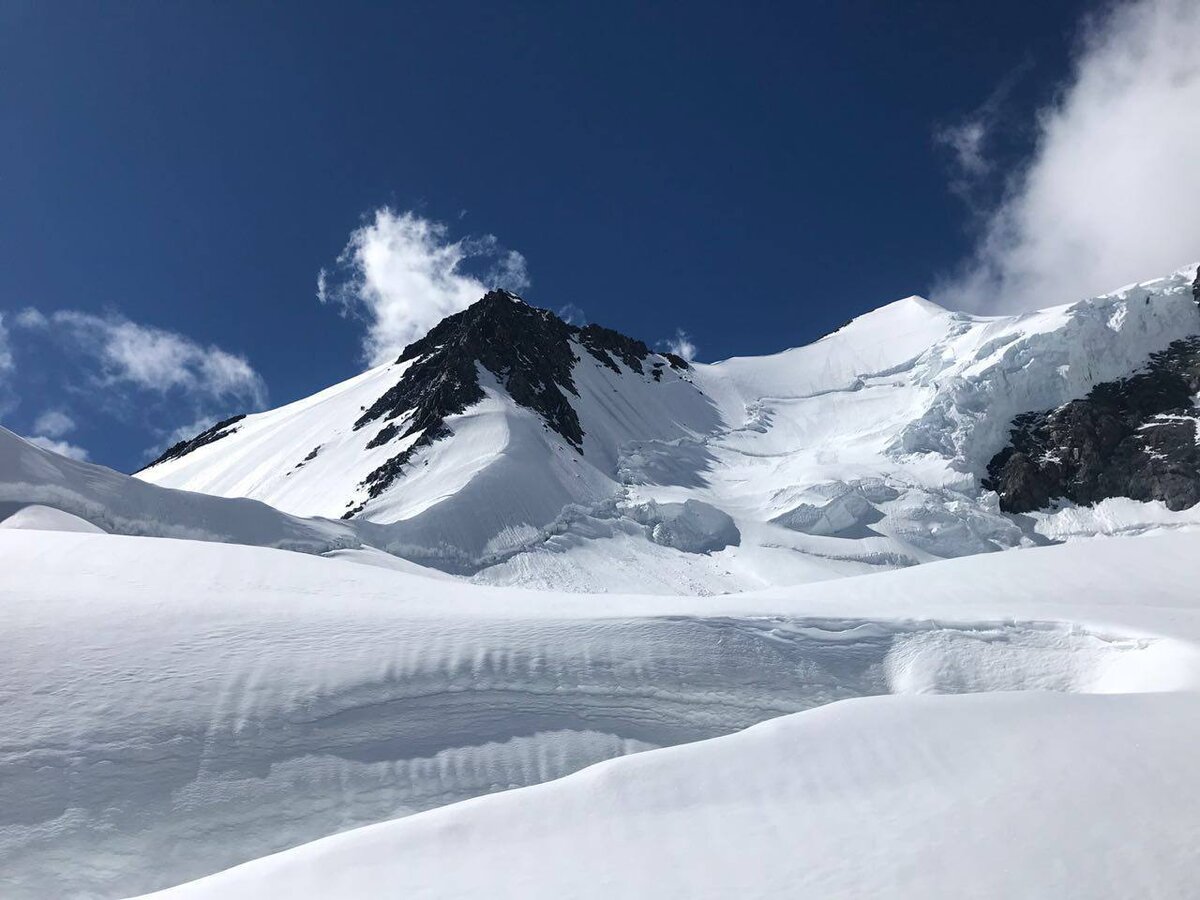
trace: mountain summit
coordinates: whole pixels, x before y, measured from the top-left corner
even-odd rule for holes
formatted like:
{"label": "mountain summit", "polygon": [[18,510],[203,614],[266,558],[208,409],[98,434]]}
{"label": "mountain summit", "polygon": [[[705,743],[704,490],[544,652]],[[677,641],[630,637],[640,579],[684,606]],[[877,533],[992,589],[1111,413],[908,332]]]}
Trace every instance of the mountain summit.
{"label": "mountain summit", "polygon": [[[492,291],[406,348],[396,360],[280,409],[228,420],[174,447],[137,477],[157,484],[232,497],[253,497],[294,515],[346,519],[366,542],[388,553],[479,581],[598,591],[712,592],[807,581],[1058,539],[1068,532],[1113,527],[1061,507],[1122,496],[1183,509],[1197,490],[1194,461],[1195,410],[1185,396],[1193,383],[1200,318],[1194,300],[1194,269],[1093,299],[1017,317],[971,317],[914,296],[860,316],[813,344],[769,356],[695,365],[599,325],[576,327],[506,291]],[[1082,476],[1060,460],[1092,452],[1114,437],[1123,444],[1116,470]],[[1080,422],[1101,429],[1089,437]]]}
{"label": "mountain summit", "polygon": [[[397,365],[411,363],[395,386],[388,390],[355,421],[355,430],[382,421],[385,426],[367,443],[368,448],[385,445],[397,437],[417,439],[365,478],[368,497],[375,498],[393,484],[413,455],[433,441],[452,436],[445,419],[460,414],[487,397],[479,382],[484,369],[518,406],[534,411],[548,427],[582,453],[584,432],[569,397],[580,398],[573,377],[579,347],[618,375],[628,372],[641,376],[649,373],[659,382],[665,365],[681,370],[689,365],[674,354],[654,355],[644,343],[594,324],[581,328],[568,324],[548,310],[533,308],[508,291],[491,291],[469,308],[442,321],[428,335],[408,346],[397,360]],[[349,517],[363,509],[365,501],[343,516]]]}

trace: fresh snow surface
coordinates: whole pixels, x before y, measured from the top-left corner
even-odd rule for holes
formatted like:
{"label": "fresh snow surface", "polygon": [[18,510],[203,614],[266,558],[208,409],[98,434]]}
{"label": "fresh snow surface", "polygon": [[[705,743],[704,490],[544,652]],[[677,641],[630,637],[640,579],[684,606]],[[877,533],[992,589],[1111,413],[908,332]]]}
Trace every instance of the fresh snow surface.
{"label": "fresh snow surface", "polygon": [[[1013,414],[1056,406],[1141,366],[1150,353],[1200,328],[1190,289],[1195,268],[1091,300],[1014,317],[972,318],[913,296],[868,313],[811,345],[764,357],[737,358],[680,372],[666,368],[661,383],[623,368],[617,375],[577,346],[575,407],[586,435],[582,457],[528,410],[516,406],[487,372],[480,372],[487,399],[447,422],[454,436],[419,451],[395,485],[367,504],[352,532],[374,548],[478,582],[588,592],[717,593],[815,581],[1046,541],[1030,521],[1005,516],[978,482],[991,456],[1003,447]],[[232,497],[254,497],[296,516],[336,517],[366,497],[360,485],[365,475],[417,438],[365,449],[376,430],[351,428],[361,411],[396,382],[407,364],[382,366],[299,402],[242,419],[235,434],[137,474],[145,482]],[[663,523],[690,501],[686,537]]]}
{"label": "fresh snow surface", "polygon": [[34,504],[22,507],[0,522],[0,529],[19,529],[45,531],[60,531],[90,533],[105,533],[103,529],[84,519],[58,509]]}
{"label": "fresh snow surface", "polygon": [[1200,704],[1196,695],[1090,696],[990,694],[853,700],[761,724],[736,735],[603,763],[553,783],[470,801],[407,819],[348,832],[157,895],[158,900],[310,900],[399,897],[609,900],[613,898],[732,898],[1045,898],[1180,898],[1194,896],[1200,865],[1200,780],[1194,777],[1196,747],[1200,745]]}
{"label": "fresh snow surface", "polygon": [[[1191,692],[1200,687],[1200,613],[1195,588],[1198,535],[1111,539],[967,558],[855,578],[725,597],[590,596],[481,587],[337,559],[230,544],[48,531],[0,530],[0,686],[0,792],[0,865],[6,898],[119,897],[159,889],[356,826],[418,812],[411,822],[356,832],[189,887],[182,896],[448,896],[477,895],[584,896],[609,884],[611,896],[641,896],[649,878],[669,897],[745,879],[746,893],[762,896],[783,882],[816,897],[835,889],[870,895],[881,872],[898,871],[921,897],[937,876],[924,868],[944,836],[954,858],[952,886],[974,870],[1007,887],[1056,885],[1123,827],[1133,840],[1100,865],[1137,864],[1109,893],[1147,877],[1175,887],[1190,863],[1175,852],[1194,837],[1196,790],[1180,757],[1194,742],[1186,724],[1168,747],[1167,722],[1199,721]],[[422,813],[459,800],[544,782],[612,757],[724,735],[790,712],[800,716],[742,737],[597,770],[544,789]],[[1079,833],[1061,847],[1062,871],[1043,873],[1033,834],[1058,842],[1070,819]],[[733,836],[756,807],[761,820],[741,843],[744,865],[729,873]],[[1024,691],[992,702],[917,694]],[[865,697],[881,698],[809,714],[815,706]],[[1133,695],[1053,699],[1044,692]],[[1090,869],[1079,884],[1103,885]]]}

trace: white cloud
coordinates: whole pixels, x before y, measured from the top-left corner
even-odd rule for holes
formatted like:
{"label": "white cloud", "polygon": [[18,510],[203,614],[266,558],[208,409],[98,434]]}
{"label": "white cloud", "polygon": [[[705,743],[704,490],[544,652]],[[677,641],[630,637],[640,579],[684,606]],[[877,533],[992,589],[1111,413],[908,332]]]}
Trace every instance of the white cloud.
{"label": "white cloud", "polygon": [[37,435],[49,438],[61,438],[75,429],[76,423],[72,417],[60,410],[52,409],[44,412],[34,421],[33,430]]}
{"label": "white cloud", "polygon": [[25,328],[44,328],[49,324],[49,320],[45,315],[35,308],[27,307],[19,312],[16,316],[14,321],[19,326]]}
{"label": "white cloud", "polygon": [[[318,275],[317,294],[321,302],[339,304],[345,313],[365,316],[369,327],[363,342],[364,358],[372,365],[388,362],[447,315],[463,310],[494,286],[518,292],[530,285],[523,255],[503,249],[493,235],[450,241],[446,226],[408,211],[397,213],[389,208],[377,209],[371,221],[354,231],[338,260],[338,276],[322,270]],[[467,270],[485,264],[486,271],[477,275]]]}
{"label": "white cloud", "polygon": [[698,349],[688,333],[681,329],[677,329],[675,337],[666,342],[668,352],[675,354],[690,362],[694,359]]}
{"label": "white cloud", "polygon": [[31,443],[39,447],[69,458],[85,462],[88,458],[88,450],[65,441],[56,440],[43,436],[33,436],[25,438]]}
{"label": "white cloud", "polygon": [[9,340],[9,332],[4,323],[4,314],[0,312],[0,373],[12,372],[14,365],[14,361]]}
{"label": "white cloud", "polygon": [[577,305],[572,303],[568,303],[560,308],[557,312],[558,317],[568,324],[576,326],[584,326],[590,322],[585,311]]}
{"label": "white cloud", "polygon": [[986,154],[986,144],[992,130],[992,121],[984,111],[978,111],[959,123],[937,129],[934,140],[950,149],[954,154],[956,164],[965,176],[976,177],[987,173],[991,168],[991,163]]}
{"label": "white cloud", "polygon": [[89,457],[88,451],[82,447],[60,439],[75,430],[76,424],[72,417],[60,410],[50,409],[38,416],[33,425],[34,434],[25,438],[35,445],[67,457],[85,462]]}
{"label": "white cloud", "polygon": [[996,168],[995,155],[999,147],[1008,143],[1014,130],[1010,121],[1009,98],[1017,84],[1032,66],[1032,59],[1026,59],[1016,66],[995,88],[985,101],[956,123],[939,125],[934,131],[934,143],[950,151],[952,166],[951,189],[974,209],[980,205],[982,189],[989,187],[989,177]]}
{"label": "white cloud", "polygon": [[[28,385],[45,408],[28,429],[33,443],[78,459],[86,458],[86,451],[61,439],[76,429],[74,414],[82,412],[87,420],[110,418],[145,430],[148,441],[157,441],[193,427],[194,422],[210,423],[233,412],[255,411],[266,407],[267,391],[263,379],[245,358],[212,345],[204,345],[173,331],[141,324],[114,313],[100,315],[74,310],[43,312],[29,308],[11,317],[12,326],[23,329],[30,342],[41,342],[22,356],[21,375],[29,374]],[[71,414],[59,407],[70,398]],[[191,423],[179,429],[176,424],[182,420]],[[0,395],[6,386],[0,380]]]}
{"label": "white cloud", "polygon": [[100,380],[106,384],[125,383],[160,394],[176,389],[199,399],[222,400],[234,399],[256,408],[262,408],[266,400],[266,384],[245,358],[211,345],[203,346],[177,333],[136,323],[116,315],[101,316],[75,311],[57,311],[48,318],[48,323],[100,362]]}
{"label": "white cloud", "polygon": [[[1192,0],[1135,0],[1115,7],[1086,25],[1071,76],[1054,103],[1039,114],[1037,147],[1023,170],[1013,176],[1008,194],[987,216],[976,250],[956,274],[937,286],[933,294],[946,305],[977,309],[1012,310],[1045,306],[1089,296],[1169,272],[1200,257],[1200,164],[1200,53],[1200,4]],[[960,158],[967,165],[986,165],[981,142],[968,132],[958,136]]]}

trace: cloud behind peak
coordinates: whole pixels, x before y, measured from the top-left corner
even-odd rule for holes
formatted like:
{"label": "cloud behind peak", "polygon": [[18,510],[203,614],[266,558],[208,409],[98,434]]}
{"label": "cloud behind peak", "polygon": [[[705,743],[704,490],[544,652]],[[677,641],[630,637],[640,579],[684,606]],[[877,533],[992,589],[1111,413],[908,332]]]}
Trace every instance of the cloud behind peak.
{"label": "cloud behind peak", "polygon": [[353,232],[333,271],[320,270],[316,292],[320,302],[336,304],[343,314],[364,318],[367,329],[363,341],[363,357],[371,366],[387,362],[448,315],[464,309],[493,287],[521,292],[530,285],[525,258],[518,252],[505,249],[493,235],[451,240],[447,226],[409,211],[397,212],[386,206],[375,211],[368,221]]}
{"label": "cloud behind peak", "polygon": [[[1111,7],[1085,23],[1071,75],[1053,103],[1038,113],[1036,147],[1023,168],[1012,177],[1007,193],[984,217],[983,229],[971,256],[931,291],[937,301],[952,307],[1000,312],[1041,307],[1075,300],[1168,272],[1200,256],[1200,167],[1196,163],[1200,134],[1200,4],[1192,0],[1135,0]],[[969,161],[975,148],[969,132],[958,133]]]}

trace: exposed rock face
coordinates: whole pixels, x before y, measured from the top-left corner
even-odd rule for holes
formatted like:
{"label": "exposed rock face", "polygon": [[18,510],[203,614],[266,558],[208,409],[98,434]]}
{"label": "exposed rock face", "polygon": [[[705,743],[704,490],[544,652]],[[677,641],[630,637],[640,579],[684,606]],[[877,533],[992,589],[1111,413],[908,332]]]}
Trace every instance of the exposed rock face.
{"label": "exposed rock face", "polygon": [[[1085,397],[1049,411],[1026,413],[1014,418],[1010,444],[990,461],[984,486],[997,491],[1003,511],[1022,513],[1047,507],[1053,499],[1064,498],[1079,504],[1091,504],[1110,497],[1124,496],[1137,500],[1162,500],[1172,511],[1188,508],[1200,501],[1200,450],[1197,427],[1200,416],[1196,395],[1200,392],[1200,336],[1173,342],[1167,349],[1153,355],[1144,370],[1127,378],[1098,385]],[[1193,291],[1200,297],[1200,277]]]}
{"label": "exposed rock face", "polygon": [[621,371],[611,357],[617,356],[626,366],[639,374],[643,373],[642,361],[650,354],[649,349],[642,341],[630,338],[615,331],[590,323],[579,332],[579,342],[599,361],[617,373]]}
{"label": "exposed rock face", "polygon": [[201,447],[214,442],[237,431],[236,424],[246,417],[245,414],[239,414],[219,422],[192,438],[178,442],[167,449],[156,459],[143,468],[144,469],[165,461],[181,457]]}
{"label": "exposed rock face", "polygon": [[[646,344],[596,324],[580,328],[567,323],[549,311],[532,307],[513,294],[495,289],[464,311],[446,318],[421,339],[408,346],[396,362],[413,361],[396,384],[367,409],[353,426],[356,430],[381,421],[385,424],[366,446],[377,448],[395,439],[420,434],[415,442],[369,474],[363,483],[372,499],[392,485],[418,450],[451,434],[444,421],[486,397],[479,383],[478,365],[492,373],[516,403],[537,413],[550,428],[582,453],[584,431],[568,395],[579,396],[571,373],[578,359],[572,349],[572,338],[602,364],[620,374],[618,360],[635,373],[644,374],[644,364],[652,354]],[[664,357],[673,368],[688,368],[686,361],[667,353]],[[361,505],[343,515],[346,519],[360,510]]]}

